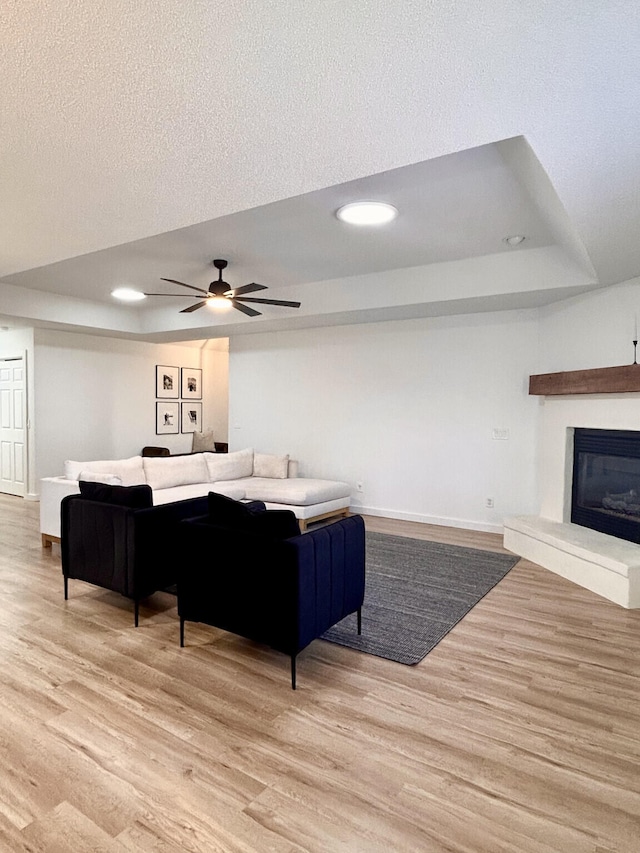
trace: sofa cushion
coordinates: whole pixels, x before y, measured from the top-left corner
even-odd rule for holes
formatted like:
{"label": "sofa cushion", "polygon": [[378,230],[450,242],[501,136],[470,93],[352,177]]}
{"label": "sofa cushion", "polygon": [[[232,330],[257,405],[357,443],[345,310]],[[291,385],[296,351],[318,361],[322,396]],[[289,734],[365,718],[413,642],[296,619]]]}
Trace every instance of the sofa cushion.
{"label": "sofa cushion", "polygon": [[[160,505],[197,497],[206,497],[214,486],[208,482],[178,486],[165,489],[155,490],[153,494],[154,505]],[[227,486],[226,481],[216,486],[216,489],[229,497],[239,500],[243,499],[245,495],[244,488],[234,484]]]}
{"label": "sofa cushion", "polygon": [[251,448],[230,453],[222,454],[205,453],[204,455],[208,471],[208,479],[212,482],[230,480],[234,480],[246,477],[251,477],[253,473],[254,450]]}
{"label": "sofa cushion", "polygon": [[141,485],[147,483],[143,466],[143,460],[141,456],[135,456],[125,459],[89,461],[85,462],[78,462],[68,459],[64,464],[64,474],[67,479],[78,480],[82,472],[102,474],[106,473],[120,477],[123,486]]}
{"label": "sofa cushion", "polygon": [[264,454],[255,452],[254,456],[253,473],[254,477],[281,479],[286,479],[288,475],[288,470],[289,456],[285,455],[281,456],[272,454]]}
{"label": "sofa cushion", "polygon": [[117,505],[137,509],[153,507],[153,497],[151,488],[147,485],[139,485],[129,487],[108,485],[101,483],[80,480],[79,484],[81,496],[89,500]]}
{"label": "sofa cushion", "polygon": [[82,471],[78,478],[81,481],[111,485],[123,485],[120,477],[112,473],[96,473],[89,471]]}
{"label": "sofa cushion", "polygon": [[258,499],[268,502],[280,504],[305,506],[350,496],[351,488],[348,483],[318,479],[296,478],[283,480],[253,477],[241,482],[245,490],[246,499]]}
{"label": "sofa cushion", "polygon": [[154,489],[164,489],[184,485],[199,483],[206,483],[208,479],[208,472],[203,453],[190,455],[170,457],[144,458],[143,462],[147,483]]}

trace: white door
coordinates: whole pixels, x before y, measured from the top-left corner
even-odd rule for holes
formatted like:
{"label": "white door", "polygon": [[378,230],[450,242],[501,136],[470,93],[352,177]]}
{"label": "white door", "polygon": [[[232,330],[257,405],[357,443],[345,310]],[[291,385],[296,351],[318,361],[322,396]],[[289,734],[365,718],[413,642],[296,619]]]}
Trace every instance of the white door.
{"label": "white door", "polygon": [[14,358],[0,359],[0,492],[25,496],[26,467],[26,376],[24,358]]}

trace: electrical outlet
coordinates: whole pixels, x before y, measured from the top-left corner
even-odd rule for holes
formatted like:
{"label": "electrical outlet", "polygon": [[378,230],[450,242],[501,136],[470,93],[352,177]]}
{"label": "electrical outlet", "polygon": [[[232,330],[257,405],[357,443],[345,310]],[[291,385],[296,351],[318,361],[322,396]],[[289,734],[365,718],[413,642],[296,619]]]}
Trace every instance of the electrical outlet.
{"label": "electrical outlet", "polygon": [[492,433],[492,440],[509,440],[510,432],[508,428],[493,428]]}
{"label": "electrical outlet", "polygon": [[356,490],[359,492],[363,492],[363,482],[361,481],[357,481],[356,484]]}
{"label": "electrical outlet", "polygon": [[491,497],[487,497],[485,500],[485,506],[488,508],[493,508],[494,506],[494,499]]}

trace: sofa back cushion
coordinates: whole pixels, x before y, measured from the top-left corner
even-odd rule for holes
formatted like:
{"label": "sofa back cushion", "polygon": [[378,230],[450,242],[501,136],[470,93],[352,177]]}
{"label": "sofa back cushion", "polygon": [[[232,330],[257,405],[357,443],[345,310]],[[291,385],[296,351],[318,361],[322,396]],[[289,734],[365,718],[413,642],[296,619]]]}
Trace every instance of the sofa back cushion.
{"label": "sofa back cushion", "polygon": [[255,477],[279,479],[286,479],[288,475],[289,455],[282,456],[270,454],[262,454],[256,452],[254,455],[254,465],[253,474]]}
{"label": "sofa back cushion", "polygon": [[67,479],[78,480],[81,473],[85,472],[95,474],[106,474],[119,477],[123,486],[131,486],[145,484],[146,480],[142,457],[136,456],[125,459],[79,462],[71,460],[67,460],[64,465],[64,474]]}
{"label": "sofa back cushion", "polygon": [[169,457],[143,458],[146,481],[153,489],[163,489],[177,486],[208,482],[209,478],[207,466],[204,458],[205,454],[188,455]]}
{"label": "sofa back cushion", "polygon": [[78,477],[79,481],[83,481],[87,482],[121,486],[123,485],[120,477],[108,472],[100,473],[96,473],[88,471],[82,471]]}
{"label": "sofa back cushion", "polygon": [[152,490],[147,484],[128,487],[113,485],[108,485],[96,482],[88,482],[80,480],[79,484],[81,496],[89,500],[119,505],[136,509],[143,509],[153,506]]}
{"label": "sofa back cushion", "polygon": [[239,479],[252,476],[253,472],[254,450],[250,448],[230,453],[224,454],[203,453],[205,458],[208,471],[208,478],[210,482]]}

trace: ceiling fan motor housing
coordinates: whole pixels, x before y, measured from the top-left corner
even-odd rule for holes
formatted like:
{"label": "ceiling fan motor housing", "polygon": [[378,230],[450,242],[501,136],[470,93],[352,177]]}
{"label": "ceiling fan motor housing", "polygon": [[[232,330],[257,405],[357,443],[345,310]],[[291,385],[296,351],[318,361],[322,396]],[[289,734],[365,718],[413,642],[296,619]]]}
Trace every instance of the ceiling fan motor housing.
{"label": "ceiling fan motor housing", "polygon": [[217,281],[211,282],[208,289],[211,294],[215,296],[222,296],[231,289],[227,283],[222,280],[222,271],[227,267],[228,263],[225,259],[214,259],[212,263],[219,272],[219,277]]}

